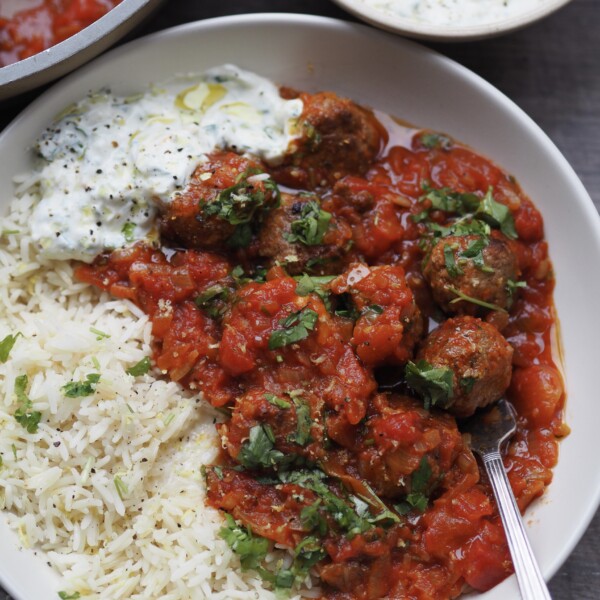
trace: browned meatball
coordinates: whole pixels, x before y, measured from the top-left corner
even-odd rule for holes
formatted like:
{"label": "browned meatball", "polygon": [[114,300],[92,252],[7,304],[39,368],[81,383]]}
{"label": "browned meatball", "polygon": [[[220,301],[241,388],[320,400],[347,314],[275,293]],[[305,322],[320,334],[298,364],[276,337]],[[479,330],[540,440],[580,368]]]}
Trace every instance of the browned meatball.
{"label": "browned meatball", "polygon": [[241,247],[248,245],[252,234],[251,224],[261,219],[263,214],[278,204],[279,192],[273,180],[265,173],[260,163],[230,152],[216,152],[209,156],[209,160],[198,167],[186,188],[175,195],[172,201],[164,205],[160,225],[162,235],[172,242],[183,244],[186,248],[211,249],[224,246]]}
{"label": "browned meatball", "polygon": [[321,209],[320,201],[317,196],[308,194],[292,195],[283,193],[281,199],[281,205],[266,217],[258,238],[258,255],[271,259],[271,263],[284,265],[287,271],[293,275],[307,271],[319,273],[335,273],[339,267],[339,260],[344,254],[352,235],[350,227],[342,220]]}
{"label": "browned meatball", "polygon": [[[312,189],[334,183],[346,174],[364,174],[380,151],[385,134],[384,130],[371,111],[366,110],[350,100],[342,98],[331,92],[322,92],[314,94],[303,93],[299,95],[304,104],[303,112],[299,120],[302,136],[291,144],[282,164],[272,171],[276,180],[290,187],[306,189]],[[295,92],[283,90],[284,95],[291,98]]]}
{"label": "browned meatball", "polygon": [[[451,373],[451,390],[443,406],[457,417],[467,417],[474,413],[477,408],[483,407],[499,399],[509,386],[511,378],[513,349],[495,327],[477,318],[468,315],[449,319],[431,332],[421,345],[417,354],[416,368],[427,369],[422,361],[437,369],[449,369]],[[412,383],[409,376],[408,382],[418,390],[419,386],[418,381]]]}
{"label": "browned meatball", "polygon": [[484,315],[489,309],[474,302],[461,298],[460,294],[481,302],[503,309],[511,308],[512,296],[509,281],[517,282],[519,274],[517,259],[507,242],[500,237],[485,238],[474,235],[466,236],[448,236],[437,242],[423,268],[423,273],[431,288],[434,299],[445,312],[452,315],[466,314],[475,315]]}
{"label": "browned meatball", "polygon": [[380,395],[372,402],[376,412],[366,420],[363,440],[358,457],[358,470],[361,476],[368,481],[378,495],[388,498],[398,498],[413,493],[428,496],[451,470],[461,453],[469,454],[469,450],[464,446],[462,437],[452,416],[441,411],[426,411],[420,402],[404,396],[394,395]]}
{"label": "browned meatball", "polygon": [[256,388],[237,398],[230,421],[218,426],[223,447],[231,457],[247,468],[269,468],[281,466],[276,459],[272,461],[264,454],[254,455],[249,451],[254,437],[265,438],[264,431],[255,431],[266,426],[273,435],[273,447],[289,456],[291,461],[295,454],[316,460],[322,456],[322,445],[323,435],[322,426],[312,419],[317,413],[318,399],[307,393],[301,397],[295,394],[293,398],[287,393],[275,394]]}

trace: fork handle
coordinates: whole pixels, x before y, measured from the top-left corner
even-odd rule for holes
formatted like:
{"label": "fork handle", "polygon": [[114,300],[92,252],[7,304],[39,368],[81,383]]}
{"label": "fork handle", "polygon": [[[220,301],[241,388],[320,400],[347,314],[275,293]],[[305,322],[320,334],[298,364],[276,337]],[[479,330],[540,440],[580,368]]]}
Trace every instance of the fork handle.
{"label": "fork handle", "polygon": [[506,474],[500,453],[495,451],[485,453],[482,459],[494,491],[513,562],[517,579],[523,600],[552,600],[545,582],[541,574],[527,537],[521,516]]}

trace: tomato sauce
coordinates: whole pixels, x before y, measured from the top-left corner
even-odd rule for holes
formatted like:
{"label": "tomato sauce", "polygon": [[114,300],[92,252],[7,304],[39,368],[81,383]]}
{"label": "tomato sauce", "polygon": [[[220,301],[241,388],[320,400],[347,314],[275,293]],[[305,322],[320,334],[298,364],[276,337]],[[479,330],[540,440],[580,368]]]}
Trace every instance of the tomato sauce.
{"label": "tomato sauce", "polygon": [[104,15],[121,2],[121,0],[42,0],[40,4],[32,8],[18,11],[10,18],[0,17],[0,67],[14,63],[34,55],[63,41],[90,25]]}
{"label": "tomato sauce", "polygon": [[[378,392],[379,368],[392,365],[400,375],[432,323],[445,321],[422,271],[431,230],[453,224],[456,215],[429,205],[423,190],[448,188],[459,194],[474,194],[479,201],[492,188],[495,201],[508,209],[516,233],[506,242],[516,258],[520,281],[509,310],[483,310],[478,315],[497,329],[512,347],[512,378],[507,394],[519,414],[518,429],[503,460],[521,511],[544,492],[558,458],[558,439],[569,432],[563,421],[564,388],[552,350],[556,321],[552,297],[554,282],[541,215],[514,179],[491,161],[443,135],[405,127],[380,114],[388,141],[363,173],[350,173],[317,189],[329,220],[324,243],[349,227],[352,242],[335,255],[331,274],[325,262],[314,261],[310,277],[291,276],[283,264],[262,259],[257,237],[240,249],[156,249],[140,244],[99,257],[94,264],[78,267],[78,278],[140,305],[152,318],[156,367],[189,389],[202,391],[209,403],[226,409],[230,417],[218,426],[224,445],[222,465],[207,470],[208,500],[256,534],[294,550],[303,567],[316,567],[325,597],[336,600],[415,599],[439,600],[456,597],[466,590],[486,591],[512,573],[512,564],[491,489],[449,412],[425,406],[404,382],[397,393]],[[290,203],[290,213],[303,214],[301,205]],[[230,169],[238,159],[219,156]],[[275,226],[276,221],[264,220],[262,227]]]}

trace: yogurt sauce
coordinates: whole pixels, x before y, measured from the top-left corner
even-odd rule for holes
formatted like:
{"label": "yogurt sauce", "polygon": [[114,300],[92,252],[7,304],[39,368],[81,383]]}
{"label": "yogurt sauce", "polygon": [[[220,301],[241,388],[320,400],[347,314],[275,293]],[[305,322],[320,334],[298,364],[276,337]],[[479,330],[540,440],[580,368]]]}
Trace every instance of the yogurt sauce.
{"label": "yogurt sauce", "polygon": [[64,111],[37,142],[36,149],[40,157],[39,174],[40,201],[33,214],[31,224],[32,235],[45,258],[74,259],[90,262],[103,251],[156,235],[157,204],[169,201],[175,191],[185,186],[196,167],[206,159],[206,154],[218,148],[229,148],[240,153],[250,153],[273,165],[281,160],[291,140],[298,136],[296,124],[303,108],[302,100],[283,100],[273,82],[229,64],[209,70],[201,76],[180,77],[136,97],[118,97],[107,91],[93,94]]}
{"label": "yogurt sauce", "polygon": [[358,0],[369,7],[390,16],[410,19],[421,23],[435,25],[446,25],[456,27],[464,27],[495,23],[528,12],[543,4],[546,0]]}

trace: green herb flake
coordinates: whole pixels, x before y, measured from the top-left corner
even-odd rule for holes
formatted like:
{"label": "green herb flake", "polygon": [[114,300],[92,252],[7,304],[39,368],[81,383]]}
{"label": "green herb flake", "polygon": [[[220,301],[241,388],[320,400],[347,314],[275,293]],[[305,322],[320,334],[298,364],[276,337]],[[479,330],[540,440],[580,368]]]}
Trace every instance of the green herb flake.
{"label": "green herb flake", "polygon": [[73,381],[66,383],[61,389],[66,397],[73,398],[83,397],[91,395],[96,391],[96,385],[100,379],[100,374],[92,373],[87,375],[85,380],[77,382]]}
{"label": "green herb flake", "polygon": [[236,183],[232,186],[221,191],[217,198],[210,202],[201,203],[200,208],[205,215],[218,217],[233,225],[247,224],[251,222],[258,210],[263,208],[267,199],[267,192],[273,192],[276,200],[275,204],[279,203],[280,193],[275,181],[269,177],[261,181],[265,191],[258,188],[248,180],[251,176],[263,174],[259,169],[250,168],[239,175]]}
{"label": "green herb flake", "polygon": [[[30,411],[33,405],[26,392],[28,385],[28,375],[20,375],[15,378],[14,391],[17,401],[19,405],[14,414],[15,420],[25,428],[30,433],[36,433],[41,419],[41,412],[37,411]],[[16,450],[14,452],[16,459]]]}
{"label": "green herb flake", "polygon": [[454,304],[460,301],[466,301],[479,306],[492,310],[502,312],[506,312],[505,309],[495,304],[486,302],[476,298],[468,295],[464,293],[460,290],[451,286],[448,286],[448,290],[455,294],[457,297],[450,301],[451,304]]}
{"label": "green herb flake", "polygon": [[125,371],[130,375],[136,377],[144,375],[148,373],[151,367],[151,361],[150,357],[146,356],[137,363]]}
{"label": "green herb flake", "polygon": [[321,244],[330,222],[332,215],[328,212],[321,209],[319,203],[315,200],[310,200],[302,204],[300,211],[300,218],[293,221],[290,225],[290,233],[284,234],[284,238],[291,243],[299,242],[305,245],[311,246]]}
{"label": "green herb flake", "polygon": [[477,268],[484,272],[494,272],[493,268],[485,264],[483,253],[483,251],[489,244],[489,238],[485,236],[481,236],[474,240],[470,241],[466,249],[459,253],[459,257],[466,259],[471,259]]}
{"label": "green herb flake", "polygon": [[493,197],[492,188],[490,187],[481,202],[474,215],[474,216],[487,222],[493,227],[499,228],[504,235],[511,239],[517,239],[518,236],[515,229],[513,216],[508,207],[496,201]]}
{"label": "green herb flake", "polygon": [[238,525],[231,515],[225,514],[226,525],[221,528],[219,532],[220,537],[225,540],[229,547],[239,556],[242,569],[247,570],[252,569],[256,570],[265,558],[269,550],[269,543],[266,539],[254,536],[250,530],[240,525]]}
{"label": "green herb flake", "polygon": [[307,531],[312,531],[316,530],[322,536],[326,534],[328,530],[327,522],[321,513],[322,499],[317,499],[313,504],[303,507],[303,508],[300,514],[300,519],[303,526]]}
{"label": "green herb flake", "polygon": [[60,591],[59,590],[58,595],[61,600],[79,600],[81,597],[80,593],[78,592],[69,593],[65,591]]}
{"label": "green herb flake", "polygon": [[212,318],[217,319],[223,316],[227,308],[227,302],[230,293],[228,289],[222,285],[218,284],[215,284],[206,289],[193,300],[198,308],[203,309]]}
{"label": "green herb flake", "polygon": [[431,478],[432,472],[427,456],[425,454],[421,459],[418,467],[413,473],[411,477],[411,492],[406,496],[405,500],[395,506],[396,510],[402,515],[406,514],[412,510],[416,510],[423,513],[427,508],[428,502],[427,492]]}
{"label": "green herb flake", "polygon": [[269,337],[268,347],[271,351],[303,340],[307,338],[310,331],[313,331],[318,320],[318,316],[316,312],[306,307],[293,313],[280,321],[281,329],[274,330]]}
{"label": "green herb flake", "polygon": [[118,495],[121,500],[123,501],[129,492],[128,487],[123,481],[120,476],[115,476],[113,482],[114,480],[114,485]]}
{"label": "green herb flake", "polygon": [[424,403],[424,407],[428,410],[433,406],[439,406],[446,409],[449,406],[454,395],[453,384],[453,373],[452,369],[445,367],[435,368],[431,364],[424,360],[420,360],[416,364],[410,360],[405,367],[405,376],[407,384],[420,396]]}
{"label": "green herb flake", "polygon": [[455,257],[454,250],[452,246],[448,244],[444,244],[443,250],[446,270],[451,277],[458,277],[464,273],[460,266],[456,262]]}
{"label": "green herb flake", "polygon": [[298,282],[296,289],[296,293],[300,296],[306,296],[312,293],[316,294],[323,302],[327,310],[331,312],[331,302],[329,290],[324,287],[333,280],[336,276],[311,276],[305,273],[305,274],[295,278]]}
{"label": "green herb flake", "polygon": [[103,339],[107,339],[111,337],[109,333],[108,335],[107,333],[93,327],[90,327],[89,330],[92,333],[96,335],[96,340],[99,341]]}
{"label": "green herb flake", "polygon": [[237,456],[237,460],[244,468],[252,470],[262,468],[278,468],[290,463],[293,458],[285,455],[280,451],[274,448],[275,437],[269,425],[266,424],[254,425],[250,430],[249,439],[242,446]]}
{"label": "green herb flake", "polygon": [[10,353],[14,346],[19,336],[23,337],[21,333],[17,332],[16,334],[8,334],[0,343],[0,362],[4,364],[8,360]]}
{"label": "green herb flake", "polygon": [[511,299],[514,297],[518,289],[527,287],[526,281],[515,281],[509,278],[506,284],[506,289]]}
{"label": "green herb flake", "polygon": [[452,140],[447,136],[443,134],[437,133],[428,132],[424,132],[419,135],[419,140],[422,145],[423,146],[428,149],[439,149],[448,150],[452,145]]}
{"label": "green herb flake", "polygon": [[296,432],[288,437],[288,441],[295,443],[301,446],[306,446],[311,439],[311,426],[312,422],[309,403],[299,397],[295,397],[293,400],[296,411]]}
{"label": "green herb flake", "polygon": [[135,227],[136,227],[135,223],[128,221],[123,226],[121,232],[126,242],[129,243],[133,242],[135,239]]}
{"label": "green herb flake", "polygon": [[12,445],[11,443],[11,448],[14,458],[15,462],[16,461],[18,460],[17,455],[17,449],[14,443]]}
{"label": "green herb flake", "polygon": [[419,202],[423,202],[427,199],[431,205],[431,210],[438,210],[443,212],[463,214],[474,211],[479,207],[480,201],[476,195],[471,193],[463,193],[455,192],[448,188],[433,189],[427,183],[423,187],[426,193],[419,198]]}
{"label": "green herb flake", "polygon": [[265,393],[264,396],[267,401],[271,404],[279,408],[284,409],[288,409],[291,407],[291,403],[282,398],[279,397],[274,394],[270,393]]}

